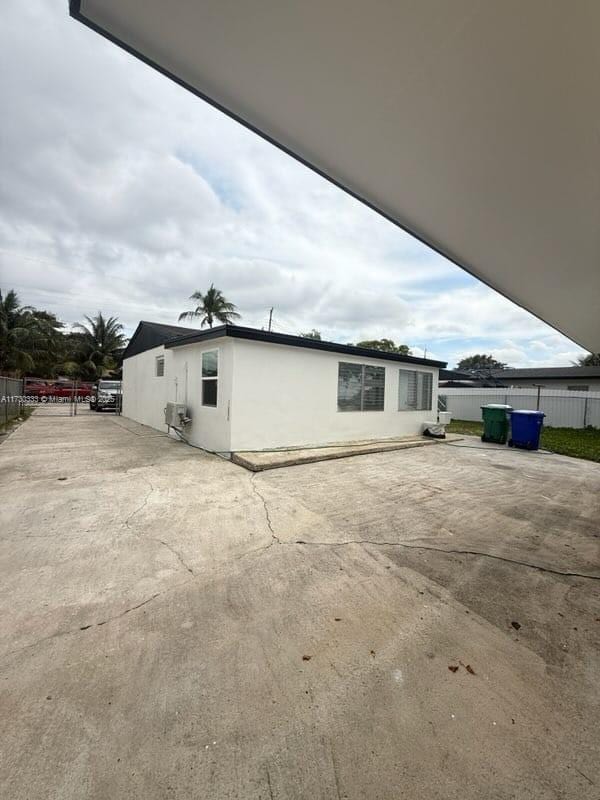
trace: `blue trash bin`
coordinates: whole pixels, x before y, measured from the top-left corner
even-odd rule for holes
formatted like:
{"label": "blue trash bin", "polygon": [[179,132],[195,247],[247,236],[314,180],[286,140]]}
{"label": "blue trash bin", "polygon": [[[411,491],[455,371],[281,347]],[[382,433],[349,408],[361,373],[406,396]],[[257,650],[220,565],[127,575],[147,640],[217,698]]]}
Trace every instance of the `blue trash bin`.
{"label": "blue trash bin", "polygon": [[545,415],[543,412],[531,410],[513,410],[509,412],[511,420],[511,435],[508,442],[508,446],[532,450],[537,450],[539,447],[542,428]]}

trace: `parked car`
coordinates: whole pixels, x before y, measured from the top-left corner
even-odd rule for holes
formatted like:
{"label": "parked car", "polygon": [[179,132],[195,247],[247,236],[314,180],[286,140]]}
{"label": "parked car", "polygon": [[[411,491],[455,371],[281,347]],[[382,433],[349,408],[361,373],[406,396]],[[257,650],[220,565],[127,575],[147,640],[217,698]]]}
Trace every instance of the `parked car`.
{"label": "parked car", "polygon": [[42,402],[57,398],[75,398],[87,400],[91,394],[93,386],[91,382],[82,382],[62,379],[54,380],[34,378],[24,378],[24,387],[23,394],[28,397],[41,399]]}
{"label": "parked car", "polygon": [[36,393],[39,398],[46,398],[87,399],[92,393],[92,383],[75,383],[72,381],[59,380],[52,382],[47,382],[46,385],[39,387]]}
{"label": "parked car", "polygon": [[24,381],[23,394],[28,397],[39,397],[40,394],[44,394],[48,387],[49,382],[43,379],[31,378],[25,378]]}
{"label": "parked car", "polygon": [[116,410],[120,406],[121,396],[121,381],[101,379],[93,388],[89,400],[90,409],[99,412],[103,410]]}

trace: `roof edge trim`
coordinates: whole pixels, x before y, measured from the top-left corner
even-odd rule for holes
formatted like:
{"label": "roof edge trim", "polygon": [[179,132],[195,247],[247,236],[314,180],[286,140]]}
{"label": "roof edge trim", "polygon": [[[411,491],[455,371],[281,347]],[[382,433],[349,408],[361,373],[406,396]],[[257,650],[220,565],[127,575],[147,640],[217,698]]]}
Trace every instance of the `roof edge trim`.
{"label": "roof edge trim", "polygon": [[170,349],[225,337],[310,349],[382,360],[441,368],[446,367],[446,362],[389,352],[320,340],[316,340],[294,335],[263,331],[262,330],[229,324],[225,324],[209,330],[171,339],[164,343],[165,348]]}

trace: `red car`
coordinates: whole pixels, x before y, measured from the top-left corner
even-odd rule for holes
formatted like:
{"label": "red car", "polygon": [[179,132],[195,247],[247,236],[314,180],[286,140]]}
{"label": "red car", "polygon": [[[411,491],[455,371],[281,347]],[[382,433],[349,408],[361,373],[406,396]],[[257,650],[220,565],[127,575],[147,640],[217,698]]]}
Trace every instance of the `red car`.
{"label": "red car", "polygon": [[43,402],[43,398],[63,398],[68,399],[73,398],[86,399],[92,394],[92,384],[88,383],[78,383],[76,387],[74,383],[70,381],[57,381],[40,383],[27,382],[25,388],[26,394],[36,396]]}
{"label": "red car", "polygon": [[87,398],[91,393],[92,389],[92,385],[87,383],[77,383],[76,385],[72,382],[62,382],[58,381],[52,386],[54,396],[69,398]]}
{"label": "red car", "polygon": [[31,397],[37,397],[40,393],[46,391],[48,386],[48,382],[42,379],[32,378],[24,378],[23,395]]}

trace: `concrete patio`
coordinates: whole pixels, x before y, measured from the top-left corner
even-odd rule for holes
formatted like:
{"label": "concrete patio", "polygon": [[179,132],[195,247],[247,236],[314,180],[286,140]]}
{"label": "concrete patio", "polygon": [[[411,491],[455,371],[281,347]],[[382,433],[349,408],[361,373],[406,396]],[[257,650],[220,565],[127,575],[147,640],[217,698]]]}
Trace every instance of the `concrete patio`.
{"label": "concrete patio", "polygon": [[72,419],[59,410],[34,415],[0,446],[0,707],[4,723],[0,737],[0,794],[12,800],[249,798],[478,800],[488,798],[597,800],[600,787],[598,718],[600,707],[600,465],[557,456],[480,447],[474,441],[380,453],[254,474],[119,417],[81,413]]}

